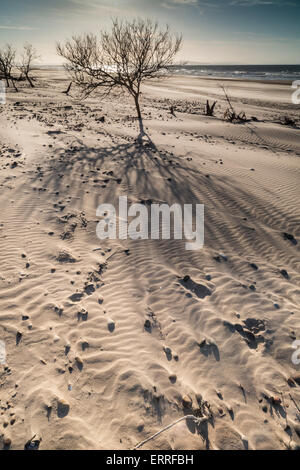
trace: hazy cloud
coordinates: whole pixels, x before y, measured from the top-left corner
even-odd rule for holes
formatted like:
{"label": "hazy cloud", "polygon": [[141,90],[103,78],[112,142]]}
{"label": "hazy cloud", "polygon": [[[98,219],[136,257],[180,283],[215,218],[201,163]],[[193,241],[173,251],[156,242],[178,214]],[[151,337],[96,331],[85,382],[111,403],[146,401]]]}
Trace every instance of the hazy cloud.
{"label": "hazy cloud", "polygon": [[16,25],[0,25],[0,30],[8,30],[25,31],[29,31],[38,30],[38,28],[26,26]]}

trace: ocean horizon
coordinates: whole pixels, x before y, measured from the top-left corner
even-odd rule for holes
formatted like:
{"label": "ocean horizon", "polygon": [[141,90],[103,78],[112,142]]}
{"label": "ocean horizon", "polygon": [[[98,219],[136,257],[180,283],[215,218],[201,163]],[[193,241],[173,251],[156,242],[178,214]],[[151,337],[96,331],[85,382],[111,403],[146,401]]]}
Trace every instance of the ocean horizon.
{"label": "ocean horizon", "polygon": [[[194,65],[194,64],[178,65],[174,64],[172,67],[174,74],[183,75],[218,78],[257,80],[278,81],[293,81],[299,79],[300,81],[300,65]],[[39,65],[37,68],[47,70],[62,70],[64,65],[57,65]]]}

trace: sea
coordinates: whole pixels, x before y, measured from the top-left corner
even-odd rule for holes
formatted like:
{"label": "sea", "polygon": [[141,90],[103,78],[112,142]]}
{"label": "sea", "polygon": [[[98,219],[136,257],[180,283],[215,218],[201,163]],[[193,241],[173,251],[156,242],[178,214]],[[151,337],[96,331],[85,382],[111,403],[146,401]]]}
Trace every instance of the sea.
{"label": "sea", "polygon": [[201,76],[203,77],[240,79],[255,80],[284,81],[291,81],[300,80],[300,65],[177,65],[173,66],[173,73],[182,75]]}
{"label": "sea", "polygon": [[[199,76],[204,77],[221,78],[256,80],[281,81],[293,81],[300,80],[300,65],[175,65],[171,67],[173,73],[182,75]],[[43,65],[38,68],[52,70],[60,70],[64,67],[57,65]]]}

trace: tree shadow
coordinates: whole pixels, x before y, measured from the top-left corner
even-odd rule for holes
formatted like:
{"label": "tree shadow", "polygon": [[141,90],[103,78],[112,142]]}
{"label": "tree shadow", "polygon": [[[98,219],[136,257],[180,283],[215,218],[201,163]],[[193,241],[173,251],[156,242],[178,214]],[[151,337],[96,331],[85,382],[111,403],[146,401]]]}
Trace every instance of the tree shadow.
{"label": "tree shadow", "polygon": [[[66,149],[62,147],[56,148],[44,167],[42,184],[39,171],[32,175],[32,185],[46,187],[48,192],[57,194],[57,200],[72,192],[72,198],[76,200],[76,210],[86,210],[85,194],[89,192],[89,203],[95,211],[100,204],[108,203],[118,207],[120,195],[128,195],[128,204],[132,201],[146,204],[151,203],[183,204],[205,204],[205,244],[208,248],[225,252],[235,246],[235,254],[243,256],[251,243],[255,243],[257,219],[269,228],[266,235],[269,245],[277,245],[278,230],[284,232],[294,221],[291,216],[278,209],[274,217],[274,208],[266,206],[263,196],[248,192],[228,175],[208,177],[205,167],[201,165],[201,155],[196,166],[189,163],[185,155],[179,157],[170,152],[159,149],[143,129],[142,124],[140,135],[141,139],[123,142],[104,147],[87,146],[78,138]],[[29,193],[24,216],[30,216],[36,202]],[[222,214],[222,223],[216,222],[217,215]],[[58,205],[52,213],[60,214]],[[28,193],[28,186],[24,187],[24,194]],[[253,209],[257,215],[253,219]],[[254,227],[249,227],[251,221]],[[191,256],[196,255],[192,251]]]}

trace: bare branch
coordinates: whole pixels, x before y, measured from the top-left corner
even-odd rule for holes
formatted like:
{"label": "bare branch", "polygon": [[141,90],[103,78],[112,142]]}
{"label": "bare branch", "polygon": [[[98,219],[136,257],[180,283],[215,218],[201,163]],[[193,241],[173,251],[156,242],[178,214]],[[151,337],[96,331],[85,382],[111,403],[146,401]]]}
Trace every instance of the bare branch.
{"label": "bare branch", "polygon": [[24,75],[29,84],[33,89],[35,87],[34,86],[32,78],[31,79],[30,74],[34,68],[34,61],[39,58],[39,54],[38,56],[36,49],[30,44],[26,42],[23,47],[23,51],[20,62],[17,66],[21,73],[21,75]]}

